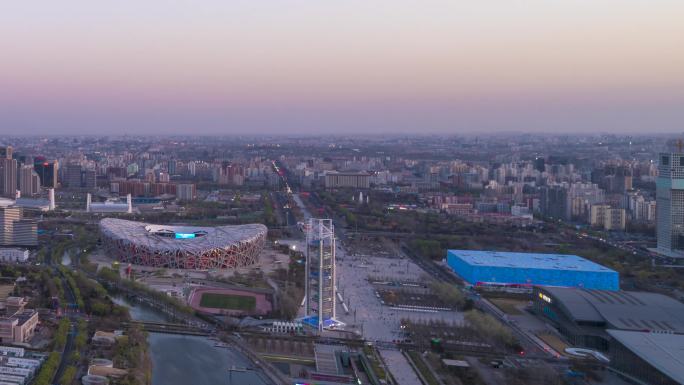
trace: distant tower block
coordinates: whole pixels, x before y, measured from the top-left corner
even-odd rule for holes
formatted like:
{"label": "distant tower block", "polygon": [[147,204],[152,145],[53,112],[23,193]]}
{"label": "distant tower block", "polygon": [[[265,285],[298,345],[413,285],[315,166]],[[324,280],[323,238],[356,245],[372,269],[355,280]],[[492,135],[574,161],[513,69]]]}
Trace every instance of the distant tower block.
{"label": "distant tower block", "polygon": [[334,227],[331,219],[313,219],[309,219],[307,235],[305,275],[306,279],[305,289],[306,299],[305,307],[307,317],[313,317],[319,332],[329,324],[333,323],[336,316],[335,301],[335,244]]}
{"label": "distant tower block", "polygon": [[55,202],[55,192],[54,188],[51,188],[48,190],[48,194],[49,208],[48,208],[50,211],[55,210],[56,205]]}

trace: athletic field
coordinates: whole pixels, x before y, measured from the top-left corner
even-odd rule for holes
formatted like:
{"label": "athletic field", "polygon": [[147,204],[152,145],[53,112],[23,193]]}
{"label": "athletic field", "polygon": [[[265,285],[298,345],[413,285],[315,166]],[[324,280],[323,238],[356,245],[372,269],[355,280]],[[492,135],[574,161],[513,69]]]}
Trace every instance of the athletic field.
{"label": "athletic field", "polygon": [[265,294],[251,291],[247,289],[228,289],[213,287],[198,287],[193,289],[189,296],[188,301],[189,305],[198,311],[209,314],[217,314],[238,316],[247,315],[266,315],[272,311],[272,304]]}
{"label": "athletic field", "polygon": [[244,310],[249,311],[254,310],[256,303],[256,298],[252,296],[233,295],[216,293],[202,293],[199,306],[207,308],[213,308],[235,310]]}

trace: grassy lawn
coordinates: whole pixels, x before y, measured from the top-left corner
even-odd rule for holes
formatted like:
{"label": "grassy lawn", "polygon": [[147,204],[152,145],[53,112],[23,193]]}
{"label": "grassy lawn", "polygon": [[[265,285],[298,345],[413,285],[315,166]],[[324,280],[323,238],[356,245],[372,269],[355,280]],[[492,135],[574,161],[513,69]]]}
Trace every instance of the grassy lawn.
{"label": "grassy lawn", "polygon": [[203,293],[200,302],[200,306],[208,308],[214,308],[236,310],[254,310],[256,303],[256,298],[251,296],[246,296],[210,293]]}
{"label": "grassy lawn", "polygon": [[555,335],[548,333],[538,333],[537,336],[555,350],[559,353],[565,355],[565,349],[569,347],[569,346]]}
{"label": "grassy lawn", "polygon": [[373,370],[378,378],[379,379],[386,379],[387,375],[386,375],[385,371],[379,363],[374,351],[374,349],[368,346],[364,346],[363,350],[371,365]]}
{"label": "grassy lawn", "polygon": [[439,381],[434,377],[432,373],[427,366],[427,364],[422,358],[418,352],[414,351],[408,351],[407,353],[408,355],[414,363],[416,367],[425,380],[427,381],[429,385],[439,385]]}
{"label": "grassy lawn", "polygon": [[519,315],[524,314],[516,306],[525,305],[525,301],[521,301],[512,299],[500,298],[493,298],[488,300],[505,313],[509,315]]}

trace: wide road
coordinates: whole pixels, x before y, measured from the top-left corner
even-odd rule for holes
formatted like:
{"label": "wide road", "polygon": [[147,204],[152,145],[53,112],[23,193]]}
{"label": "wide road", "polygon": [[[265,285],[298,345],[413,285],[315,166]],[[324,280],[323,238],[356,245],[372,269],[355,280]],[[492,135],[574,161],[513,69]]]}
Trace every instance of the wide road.
{"label": "wide road", "polygon": [[[69,365],[69,359],[74,348],[74,339],[77,333],[76,322],[78,320],[80,313],[67,310],[64,316],[69,318],[70,322],[70,326],[66,342],[63,353],[62,352],[60,363],[53,379],[53,383],[57,384],[67,366]],[[54,268],[55,274],[59,276],[62,284],[67,302],[73,306],[77,306],[75,296],[71,287],[56,266]],[[71,307],[70,305],[67,309]]]}

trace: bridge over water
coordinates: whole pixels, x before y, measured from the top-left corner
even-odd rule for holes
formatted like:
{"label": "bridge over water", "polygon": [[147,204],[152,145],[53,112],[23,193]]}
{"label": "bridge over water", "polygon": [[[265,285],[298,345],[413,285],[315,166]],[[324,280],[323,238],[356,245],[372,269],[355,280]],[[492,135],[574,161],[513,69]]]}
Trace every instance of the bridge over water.
{"label": "bridge over water", "polygon": [[141,321],[130,321],[125,325],[135,325],[139,326],[144,330],[150,332],[173,334],[191,335],[202,336],[207,336],[211,334],[211,330],[190,325],[185,324]]}

